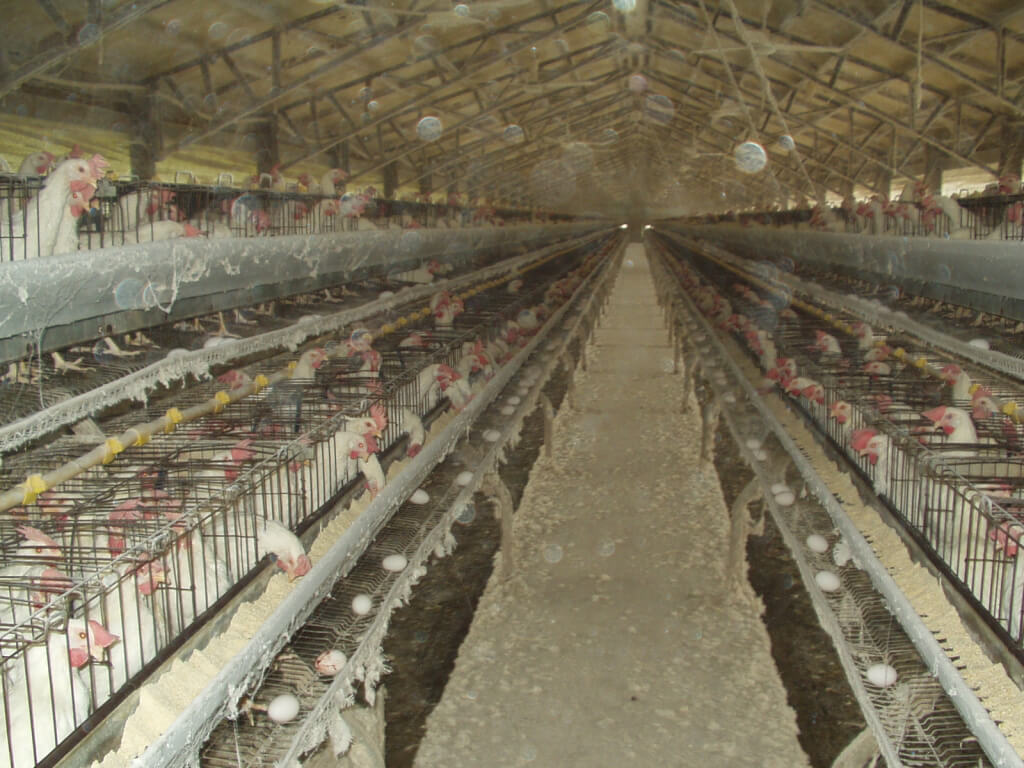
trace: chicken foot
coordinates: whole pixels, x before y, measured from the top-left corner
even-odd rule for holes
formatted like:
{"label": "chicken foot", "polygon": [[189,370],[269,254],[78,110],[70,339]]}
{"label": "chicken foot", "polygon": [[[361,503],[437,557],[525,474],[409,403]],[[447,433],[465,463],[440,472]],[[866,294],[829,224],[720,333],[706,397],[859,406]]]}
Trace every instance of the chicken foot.
{"label": "chicken foot", "polygon": [[134,357],[142,354],[141,351],[135,350],[122,350],[117,344],[112,337],[107,336],[103,340],[109,353],[110,354],[116,357],[123,358]]}
{"label": "chicken foot", "polygon": [[70,371],[86,373],[89,370],[81,366],[83,358],[79,357],[74,361],[70,362],[66,361],[58,352],[52,352],[51,355],[55,370],[63,375]]}

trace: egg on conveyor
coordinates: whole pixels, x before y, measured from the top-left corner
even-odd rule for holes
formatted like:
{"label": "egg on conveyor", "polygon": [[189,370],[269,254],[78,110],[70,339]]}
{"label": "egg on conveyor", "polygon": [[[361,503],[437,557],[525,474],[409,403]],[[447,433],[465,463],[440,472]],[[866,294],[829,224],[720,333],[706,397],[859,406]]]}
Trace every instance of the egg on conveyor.
{"label": "egg on conveyor", "polygon": [[767,458],[767,452],[763,450],[757,450],[753,452],[754,458],[758,461],[765,461]]}
{"label": "egg on conveyor", "polygon": [[795,494],[790,490],[786,490],[774,495],[775,503],[782,507],[787,507],[792,506],[795,502]]}
{"label": "egg on conveyor", "polygon": [[407,558],[401,554],[393,554],[383,558],[382,565],[385,570],[392,572],[399,572],[405,569],[408,563]]}
{"label": "egg on conveyor", "polygon": [[828,541],[825,537],[818,534],[810,534],[805,541],[807,547],[813,552],[820,554],[822,554],[828,551],[829,547]]}
{"label": "egg on conveyor", "polygon": [[419,505],[427,504],[430,500],[429,494],[424,489],[418,489],[410,495],[409,500],[411,503]]}
{"label": "egg on conveyor", "polygon": [[291,694],[281,694],[273,699],[269,704],[266,711],[268,718],[275,722],[280,724],[287,723],[295,719],[299,713],[300,705],[298,698]]}
{"label": "egg on conveyor", "polygon": [[835,592],[840,588],[841,584],[839,577],[830,571],[820,571],[815,576],[815,580],[820,589],[825,592]]}
{"label": "egg on conveyor", "polygon": [[977,338],[969,341],[968,344],[974,347],[986,350],[990,350],[990,344],[988,340],[981,338]]}
{"label": "egg on conveyor", "polygon": [[752,451],[756,451],[760,449],[763,443],[759,440],[754,438],[750,438],[745,441],[746,447]]}
{"label": "egg on conveyor", "polygon": [[368,614],[372,609],[373,606],[372,599],[369,595],[359,594],[354,597],[352,601],[352,609],[355,614],[360,616]]}
{"label": "egg on conveyor", "polygon": [[347,658],[345,654],[339,650],[334,649],[330,649],[322,652],[317,658],[315,662],[315,668],[319,674],[327,676],[333,676],[340,672],[347,662]]}
{"label": "egg on conveyor", "polygon": [[770,486],[771,493],[774,495],[777,495],[790,490],[788,486],[784,483],[775,483]]}
{"label": "egg on conveyor", "polygon": [[865,675],[868,681],[872,684],[879,687],[889,687],[896,683],[898,676],[897,672],[892,666],[883,663],[879,663],[870,666],[866,671]]}
{"label": "egg on conveyor", "polygon": [[734,394],[730,392],[726,392],[726,393],[722,395],[722,400],[727,403],[736,403],[736,398]]}
{"label": "egg on conveyor", "polygon": [[500,413],[505,416],[512,416],[515,412],[515,407],[513,406],[507,405],[500,408]]}
{"label": "egg on conveyor", "polygon": [[173,359],[180,358],[189,354],[188,350],[181,348],[175,348],[168,351],[165,358],[169,360]]}
{"label": "egg on conveyor", "polygon": [[482,435],[484,440],[488,442],[494,442],[498,441],[501,437],[501,432],[497,430],[486,430]]}
{"label": "egg on conveyor", "polygon": [[463,487],[468,486],[472,482],[473,478],[473,473],[469,471],[464,471],[459,473],[456,477],[455,481],[456,485]]}
{"label": "egg on conveyor", "polygon": [[525,385],[522,385],[524,386],[520,386],[517,390],[518,395],[525,395],[529,393],[529,386]]}
{"label": "egg on conveyor", "polygon": [[507,399],[507,403],[514,406],[519,405],[521,401],[520,397],[516,396],[512,396]]}

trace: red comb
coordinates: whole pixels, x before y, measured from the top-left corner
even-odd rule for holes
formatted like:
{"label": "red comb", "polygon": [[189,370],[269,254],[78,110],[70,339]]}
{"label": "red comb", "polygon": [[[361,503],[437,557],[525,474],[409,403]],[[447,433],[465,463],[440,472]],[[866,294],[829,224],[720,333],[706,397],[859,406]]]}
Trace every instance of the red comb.
{"label": "red comb", "polygon": [[876,430],[869,428],[865,428],[854,431],[851,437],[851,447],[859,453],[865,450],[869,441],[878,434]]}

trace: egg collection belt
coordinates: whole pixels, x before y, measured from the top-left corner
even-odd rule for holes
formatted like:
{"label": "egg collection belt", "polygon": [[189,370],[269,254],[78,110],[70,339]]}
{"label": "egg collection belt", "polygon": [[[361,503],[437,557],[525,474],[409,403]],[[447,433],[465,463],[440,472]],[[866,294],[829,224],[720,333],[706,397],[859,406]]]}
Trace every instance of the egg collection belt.
{"label": "egg collection belt", "polygon": [[[308,542],[365,488],[384,499],[383,472],[394,459],[417,456],[426,429],[449,408],[462,413],[466,430],[486,398],[473,405],[489,376],[503,376],[505,363],[535,341],[552,316],[607,257],[619,240],[608,235],[546,249],[398,296],[366,300],[383,286],[363,285],[350,289],[368,308],[329,313],[334,308],[323,293],[313,305],[299,301],[288,313],[302,332],[301,356],[249,354],[207,368],[209,380],[176,382],[152,394],[145,408],[118,407],[99,414],[91,428],[6,456],[0,472],[0,549],[0,643],[6,706],[30,710],[27,727],[37,732],[27,754],[9,753],[14,766],[53,762],[89,731],[108,741],[125,715],[103,720],[117,706],[135,707],[140,683],[171,657],[203,645],[223,627],[230,608],[256,595],[276,569],[267,561],[260,520],[273,520]],[[72,669],[52,661],[74,619],[118,629],[106,652],[108,665]],[[316,597],[325,598],[338,575],[352,566],[399,503],[393,501],[347,545]],[[68,687],[68,675],[85,684],[86,695],[67,723],[49,718],[39,730],[33,727],[52,696]],[[266,646],[231,686],[232,696],[216,711],[237,714],[239,698],[261,679],[274,649]],[[440,461],[449,446],[432,450],[431,463]],[[26,676],[33,678],[31,697],[24,693]],[[96,652],[98,641],[89,635],[85,647]],[[208,712],[202,719],[211,728],[218,722]],[[292,617],[286,623],[293,632],[302,622]],[[459,310],[439,319],[446,305]]]}
{"label": "egg collection belt", "polygon": [[[817,303],[812,291],[795,290],[785,271],[794,265],[752,261],[656,232],[651,238],[662,301],[674,319],[686,388],[695,386],[704,399],[705,442],[711,441],[719,413],[757,477],[733,510],[734,541],[745,539],[746,503],[762,494],[798,565],[821,622],[835,642],[842,665],[889,765],[1021,765],[1020,758],[993,720],[1001,720],[994,700],[979,701],[978,686],[965,684],[955,643],[925,623],[894,579],[903,575],[881,564],[874,551],[891,538],[902,551],[902,543],[882,520],[891,517],[914,551],[928,553],[932,565],[979,617],[973,624],[987,635],[990,650],[1014,666],[1019,655],[1022,599],[1016,564],[1016,511],[1022,483],[1015,440],[1020,431],[1015,408],[1007,406],[1017,388],[1006,372],[985,368],[892,326],[867,326],[862,315]],[[998,405],[979,420],[971,443],[947,443],[944,432],[957,433],[947,414],[974,410],[980,392]],[[834,490],[834,458],[853,473],[855,484]],[[866,509],[857,491],[880,507],[853,523],[847,511]],[[974,385],[958,379],[968,365]],[[866,518],[877,523],[870,533],[861,534]],[[981,652],[977,665],[992,667]],[[1007,680],[1016,702],[1020,692]]]}

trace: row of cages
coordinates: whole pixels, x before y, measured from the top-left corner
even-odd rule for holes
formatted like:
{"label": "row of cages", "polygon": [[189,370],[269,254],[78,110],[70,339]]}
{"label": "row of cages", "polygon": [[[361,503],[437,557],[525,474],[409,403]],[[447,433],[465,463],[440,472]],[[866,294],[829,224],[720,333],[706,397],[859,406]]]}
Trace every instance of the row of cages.
{"label": "row of cages", "polygon": [[[437,364],[459,369],[470,346],[495,342],[507,321],[541,299],[553,281],[608,244],[598,242],[578,249],[575,255],[525,273],[526,283],[517,294],[497,287],[468,298],[453,327],[386,335],[373,343],[374,365],[367,371],[367,359],[350,351],[351,338],[326,346],[327,357],[312,379],[282,381],[127,452],[110,464],[100,464],[0,515],[0,674],[5,714],[0,766],[31,767],[65,753],[82,724],[105,713],[244,587],[266,564],[265,536],[274,524],[293,532],[312,526],[347,490],[354,489],[377,454],[411,446],[427,415],[444,408]],[[57,469],[82,455],[83,441],[65,436],[46,446],[5,458],[0,471],[0,488],[18,487],[29,476]],[[157,419],[167,413],[162,403],[105,422],[106,434],[119,434],[140,422]],[[215,379],[175,395],[174,406],[180,410],[209,401],[225,384]],[[380,435],[359,438],[370,417]],[[461,367],[471,383],[488,373]]]}
{"label": "row of cages", "polygon": [[[414,227],[460,227],[482,226],[499,222],[505,225],[532,223],[537,215],[529,210],[450,205],[382,199],[363,192],[328,196],[291,191],[281,192],[265,189],[244,190],[230,186],[109,180],[100,180],[90,201],[74,223],[79,251],[121,246],[190,235],[214,238],[322,234],[357,230],[368,222],[375,228]],[[0,174],[0,260],[36,258],[46,246],[24,230],[42,217],[60,215],[60,211],[42,210],[48,203],[40,194],[46,183],[46,177],[26,177]],[[545,215],[545,221],[570,220],[569,216]]]}
{"label": "row of cages", "polygon": [[[1016,557],[1024,532],[1024,427],[998,410],[982,416],[967,402],[954,399],[948,386],[940,387],[911,363],[887,376],[869,372],[861,366],[842,363],[864,353],[855,340],[843,339],[843,357],[813,356],[807,343],[823,325],[799,311],[787,319],[760,303],[753,303],[732,292],[728,296],[734,312],[747,314],[756,327],[769,328],[779,356],[795,361],[797,372],[821,385],[820,398],[797,394],[789,401],[848,458],[915,539],[1020,657],[1024,652],[1024,558]],[[924,413],[942,405],[974,419],[976,441],[956,443],[935,439],[936,424]],[[927,359],[929,365],[940,367],[954,362],[902,336],[896,343],[905,348],[908,360]],[[736,278],[726,273],[718,274],[709,262],[702,262],[698,270],[704,284],[732,284]],[[992,382],[978,382],[992,399],[1012,399],[1020,394],[1000,389]],[[747,344],[742,331],[735,331],[739,341],[766,375],[761,358]],[[878,435],[874,453],[864,451],[865,434],[859,430],[871,430]],[[684,273],[688,268],[671,255],[668,260]]]}
{"label": "row of cages", "polygon": [[689,219],[688,223],[699,224],[737,223],[744,226],[759,226],[781,228],[807,226],[825,231],[839,231],[852,234],[862,234],[996,240],[1024,240],[1024,194],[961,198],[955,201],[956,209],[952,217],[946,213],[918,202],[898,202],[876,205],[862,204],[853,209],[842,207],[829,208],[826,215],[814,209],[716,214]]}

